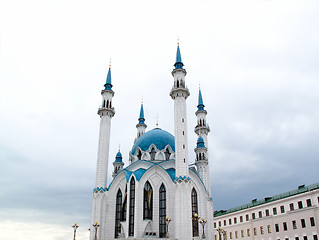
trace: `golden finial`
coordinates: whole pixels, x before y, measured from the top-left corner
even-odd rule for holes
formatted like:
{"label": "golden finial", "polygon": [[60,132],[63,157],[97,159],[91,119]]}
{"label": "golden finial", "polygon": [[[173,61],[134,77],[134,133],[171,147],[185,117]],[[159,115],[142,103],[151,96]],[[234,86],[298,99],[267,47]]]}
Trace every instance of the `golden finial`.
{"label": "golden finial", "polygon": [[109,68],[111,68],[111,59],[110,57]]}
{"label": "golden finial", "polygon": [[143,106],[143,97],[142,95],[141,103]]}
{"label": "golden finial", "polygon": [[201,90],[200,81],[199,83],[199,90]]}
{"label": "golden finial", "polygon": [[156,124],[156,128],[158,128],[158,113],[157,115]]}
{"label": "golden finial", "polygon": [[177,42],[178,47],[179,45],[179,37],[178,35]]}
{"label": "golden finial", "polygon": [[120,152],[120,145],[119,143],[119,148],[118,152]]}

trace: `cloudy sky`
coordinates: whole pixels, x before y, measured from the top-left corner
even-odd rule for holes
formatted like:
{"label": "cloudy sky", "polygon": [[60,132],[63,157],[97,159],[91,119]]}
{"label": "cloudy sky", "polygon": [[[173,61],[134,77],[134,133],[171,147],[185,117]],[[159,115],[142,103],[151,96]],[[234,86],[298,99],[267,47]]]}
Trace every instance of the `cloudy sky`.
{"label": "cloudy sky", "polygon": [[[72,237],[71,225],[75,222],[79,223],[78,240],[87,239],[90,220],[92,190],[94,186],[99,124],[99,117],[96,113],[101,101],[100,92],[105,82],[109,61],[112,57],[112,81],[115,94],[113,104],[117,113],[112,121],[109,174],[112,170],[112,162],[120,144],[126,165],[136,132],[135,127],[142,97],[148,130],[154,128],[158,116],[160,127],[173,133],[173,102],[168,94],[173,83],[171,73],[176,55],[176,43],[179,35],[183,62],[188,73],[186,82],[192,94],[188,99],[188,125],[190,149],[194,148],[196,139],[194,132],[198,87],[200,83],[211,129],[209,141],[211,180],[215,210],[231,208],[251,201],[297,188],[298,185],[318,182],[319,154],[319,67],[319,2],[315,0],[254,0],[148,1],[128,1],[16,0],[1,0],[0,5],[0,229],[1,239],[12,240],[20,239],[29,240],[66,240]],[[194,162],[194,153],[191,149],[190,158]]]}

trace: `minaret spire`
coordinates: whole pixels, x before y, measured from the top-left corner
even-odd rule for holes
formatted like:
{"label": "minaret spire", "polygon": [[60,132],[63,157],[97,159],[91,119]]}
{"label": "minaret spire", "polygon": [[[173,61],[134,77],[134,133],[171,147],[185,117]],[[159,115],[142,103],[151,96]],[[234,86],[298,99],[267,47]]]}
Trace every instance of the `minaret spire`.
{"label": "minaret spire", "polygon": [[111,59],[110,61],[109,68],[106,80],[106,83],[104,84],[105,90],[112,90],[111,77]]}
{"label": "minaret spire", "polygon": [[136,124],[137,132],[137,136],[135,140],[136,141],[139,137],[145,133],[145,128],[146,130],[147,126],[145,123],[144,112],[143,103],[143,99],[141,103],[140,113],[138,121],[139,121],[137,125]]}

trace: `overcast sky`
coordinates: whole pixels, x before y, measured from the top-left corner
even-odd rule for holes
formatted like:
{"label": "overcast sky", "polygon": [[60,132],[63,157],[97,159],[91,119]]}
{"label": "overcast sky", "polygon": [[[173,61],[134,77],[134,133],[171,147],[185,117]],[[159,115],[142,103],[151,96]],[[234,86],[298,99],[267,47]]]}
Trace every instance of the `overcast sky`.
{"label": "overcast sky", "polygon": [[310,184],[318,182],[319,154],[319,66],[319,1],[283,0],[147,1],[73,1],[69,0],[35,1],[1,0],[0,5],[0,209],[0,238],[7,240],[68,240],[73,236],[71,225],[75,222],[79,223],[78,240],[87,239],[91,213],[92,190],[94,186],[99,124],[98,108],[101,103],[101,91],[105,82],[109,61],[112,57],[112,81],[115,94],[113,103],[116,113],[112,121],[109,172],[111,176],[113,160],[120,143],[125,165],[136,134],[136,126],[141,100],[143,96],[147,130],[153,129],[158,115],[159,127],[173,133],[173,102],[169,96],[173,81],[171,74],[176,54],[176,43],[179,35],[182,58],[187,72],[186,83],[192,95],[187,99],[190,161],[193,162],[196,137],[193,131],[196,120],[195,115],[199,82],[208,114],[207,119],[211,129],[209,137],[210,164],[214,210],[225,209],[250,202],[254,197],[259,199],[297,188],[301,184]]}

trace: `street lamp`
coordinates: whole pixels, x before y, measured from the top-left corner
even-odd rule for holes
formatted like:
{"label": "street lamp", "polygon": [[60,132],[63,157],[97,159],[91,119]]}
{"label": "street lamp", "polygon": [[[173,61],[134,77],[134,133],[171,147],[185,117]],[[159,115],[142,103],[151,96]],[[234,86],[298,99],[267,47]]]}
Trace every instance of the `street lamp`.
{"label": "street lamp", "polygon": [[77,239],[76,238],[76,234],[77,228],[79,227],[76,222],[72,227],[74,230],[74,235],[73,240]]}
{"label": "street lamp", "polygon": [[192,218],[192,220],[196,222],[196,224],[194,236],[199,236],[198,229],[198,221],[200,218],[196,212]]}
{"label": "street lamp", "polygon": [[97,237],[97,231],[100,226],[96,220],[96,223],[91,225],[95,228],[95,231],[94,240],[98,240]]}
{"label": "street lamp", "polygon": [[226,231],[223,229],[219,227],[218,228],[217,230],[219,234],[219,240],[222,240],[221,236],[223,236],[223,239],[226,240],[227,240],[227,231]]}
{"label": "street lamp", "polygon": [[200,221],[199,221],[202,226],[203,231],[202,235],[202,239],[205,239],[206,238],[205,234],[205,230],[204,229],[206,223],[207,223],[206,219],[205,221],[203,217]]}
{"label": "street lamp", "polygon": [[169,238],[169,230],[168,232],[169,228],[169,224],[171,221],[171,220],[167,215],[165,219],[166,225],[166,238]]}

